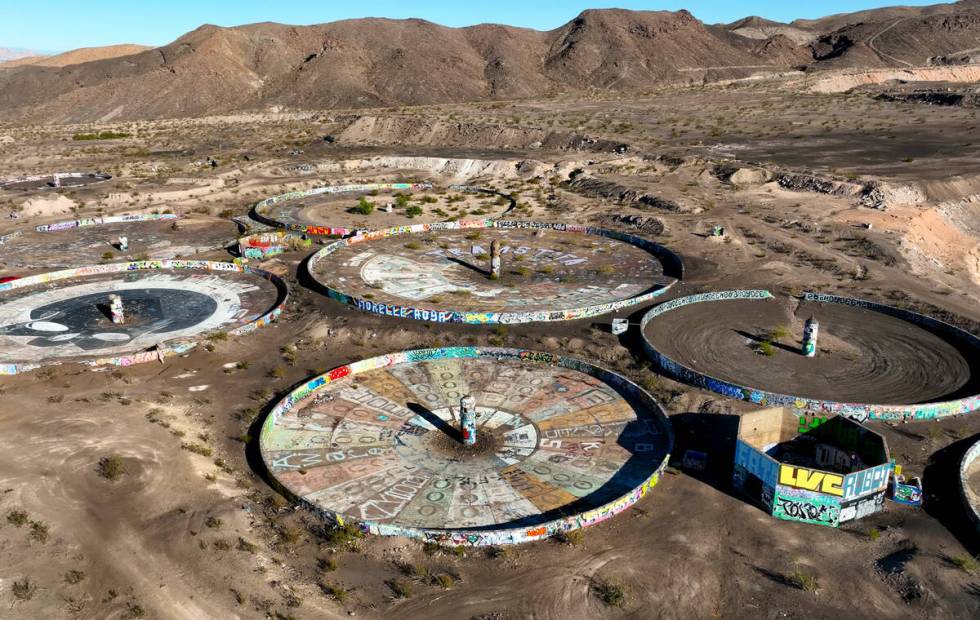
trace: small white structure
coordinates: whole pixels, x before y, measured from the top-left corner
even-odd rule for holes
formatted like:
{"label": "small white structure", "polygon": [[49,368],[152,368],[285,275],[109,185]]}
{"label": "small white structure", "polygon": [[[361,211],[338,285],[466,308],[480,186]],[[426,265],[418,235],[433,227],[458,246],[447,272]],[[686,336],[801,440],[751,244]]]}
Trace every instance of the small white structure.
{"label": "small white structure", "polygon": [[611,332],[615,335],[619,335],[624,334],[628,330],[629,324],[628,319],[624,319],[614,318],[612,321]]}

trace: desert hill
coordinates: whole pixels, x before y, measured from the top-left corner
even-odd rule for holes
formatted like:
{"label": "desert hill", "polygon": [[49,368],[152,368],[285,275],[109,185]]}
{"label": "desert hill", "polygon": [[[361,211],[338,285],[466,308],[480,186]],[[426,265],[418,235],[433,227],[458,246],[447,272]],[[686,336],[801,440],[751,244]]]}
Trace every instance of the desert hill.
{"label": "desert hill", "polygon": [[980,46],[980,0],[966,0],[954,4],[883,9],[784,24],[752,16],[728,25],[705,25],[686,11],[587,10],[560,28],[546,32],[492,24],[452,29],[422,20],[360,19],[308,26],[263,23],[227,28],[207,24],[158,49],[129,46],[80,50],[0,71],[0,119],[46,122],[85,122],[193,116],[275,108],[355,108],[523,98],[597,89],[646,90],[666,83],[737,77],[792,68],[901,67]]}
{"label": "desert hill", "polygon": [[816,33],[827,33],[857,24],[890,22],[900,19],[919,18],[937,15],[955,14],[965,11],[976,11],[980,6],[980,0],[961,0],[957,2],[920,6],[894,6],[848,13],[836,14],[817,19],[801,19],[795,20],[788,25]]}
{"label": "desert hill", "polygon": [[773,21],[756,16],[750,16],[721,27],[740,36],[752,39],[766,40],[778,36],[784,37],[797,46],[810,42],[816,36],[815,31],[796,27],[791,25]]}
{"label": "desert hill", "polygon": [[63,67],[26,66],[0,72],[0,116],[42,120],[85,121],[196,115],[281,105],[296,107],[355,107],[430,103],[549,95],[558,91],[592,88],[643,88],[682,77],[686,70],[708,67],[753,66],[766,63],[745,47],[732,46],[686,11],[675,12],[587,11],[561,28],[547,32],[493,25],[454,29],[419,20],[359,19],[305,27],[266,23],[230,28],[205,25],[160,48],[131,55]]}
{"label": "desert hill", "polygon": [[31,50],[15,48],[10,48],[0,47],[0,63],[1,63],[28,58],[39,58],[44,56],[42,53]]}
{"label": "desert hill", "polygon": [[109,46],[85,48],[81,48],[60,54],[49,56],[41,56],[33,55],[2,62],[0,62],[0,69],[31,65],[32,66],[61,67],[134,54],[151,48],[145,46],[130,44],[120,44]]}

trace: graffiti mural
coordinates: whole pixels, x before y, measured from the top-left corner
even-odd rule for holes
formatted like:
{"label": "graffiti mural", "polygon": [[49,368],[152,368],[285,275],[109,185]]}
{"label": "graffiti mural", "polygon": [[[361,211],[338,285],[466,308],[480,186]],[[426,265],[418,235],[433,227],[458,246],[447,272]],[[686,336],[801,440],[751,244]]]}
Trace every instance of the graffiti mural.
{"label": "graffiti mural", "polygon": [[839,519],[840,523],[862,518],[884,510],[885,492],[881,491],[855,500],[842,502],[840,510]]}
{"label": "graffiti mural", "polygon": [[784,464],[780,466],[779,483],[781,485],[838,496],[844,496],[843,485],[844,477],[840,475],[801,467]]}
{"label": "graffiti mural", "polygon": [[[263,458],[282,490],[330,521],[358,523],[365,532],[413,537],[442,544],[488,545],[524,542],[599,523],[634,504],[656,485],[674,443],[669,421],[651,396],[623,377],[576,359],[518,349],[454,347],[392,353],[342,366],[307,381],[274,406],[263,426],[260,441]],[[465,394],[475,398],[476,442],[467,447],[460,436],[460,400]]]}
{"label": "graffiti mural", "polygon": [[828,418],[824,416],[821,416],[810,413],[805,413],[800,415],[799,416],[799,423],[798,432],[802,434],[815,429],[826,422]]}
{"label": "graffiti mural", "polygon": [[61,222],[45,225],[40,225],[35,227],[36,232],[53,232],[75,228],[91,226],[96,226],[121,223],[172,220],[180,219],[180,216],[173,214],[133,214],[135,215],[109,216],[94,218],[86,218]]}
{"label": "graffiti mural", "polygon": [[[801,414],[839,415],[861,421],[872,419],[885,420],[931,420],[969,413],[980,410],[980,394],[949,401],[901,405],[847,403],[807,398],[761,390],[724,381],[704,374],[681,364],[658,351],[647,335],[647,329],[657,317],[682,306],[697,303],[736,299],[769,299],[773,296],[766,290],[743,290],[706,293],[676,299],[659,305],[650,310],[640,322],[644,348],[649,358],[668,375],[679,381],[733,398],[750,402],[763,406],[789,406]],[[803,300],[814,302],[845,305],[883,313],[944,334],[971,349],[980,352],[980,339],[972,334],[936,319],[912,312],[868,301],[807,292]]]}
{"label": "graffiti mural", "polygon": [[923,500],[922,489],[916,485],[898,482],[894,484],[892,500],[897,503],[913,506],[921,506]]}
{"label": "graffiti mural", "polygon": [[238,242],[240,256],[244,258],[264,260],[291,250],[308,249],[312,246],[312,241],[308,236],[280,231],[274,231],[241,237]]}
{"label": "graffiti mural", "polygon": [[779,463],[770,457],[753,448],[742,440],[738,440],[736,444],[736,453],[735,460],[736,464],[743,467],[746,471],[750,472],[757,477],[766,485],[773,488],[777,483],[779,472]]}
{"label": "graffiti mural", "polygon": [[866,494],[881,491],[887,488],[890,475],[894,466],[890,462],[875,467],[848,474],[844,477],[843,486],[843,496],[845,500],[851,500],[862,496]]}
{"label": "graffiti mural", "polygon": [[835,498],[818,493],[803,491],[780,485],[776,487],[773,505],[773,516],[782,519],[830,526],[835,527],[839,524],[841,508],[840,502]]}

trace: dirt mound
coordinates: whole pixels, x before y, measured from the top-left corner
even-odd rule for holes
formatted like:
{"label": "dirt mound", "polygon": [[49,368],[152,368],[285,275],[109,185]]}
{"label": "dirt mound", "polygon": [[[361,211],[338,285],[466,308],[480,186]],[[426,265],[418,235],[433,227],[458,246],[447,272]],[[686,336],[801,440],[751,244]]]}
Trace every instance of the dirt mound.
{"label": "dirt mound", "polygon": [[969,107],[980,107],[980,92],[953,92],[948,89],[916,89],[910,92],[887,92],[879,94],[875,98],[880,101],[903,103],[909,103],[940,106]]}
{"label": "dirt mound", "polygon": [[68,197],[61,195],[54,195],[52,196],[44,196],[31,199],[24,203],[20,212],[20,216],[29,218],[38,217],[46,217],[71,213],[73,209],[77,207],[76,203]]}
{"label": "dirt mound", "polygon": [[813,175],[797,173],[783,173],[776,178],[776,182],[784,189],[794,191],[818,193],[839,196],[857,196],[864,190],[862,185]]}
{"label": "dirt mound", "polygon": [[486,160],[480,159],[403,156],[389,156],[385,155],[366,159],[355,159],[324,163],[317,166],[317,171],[324,172],[349,173],[388,169],[395,170],[419,170],[429,174],[459,182],[483,178],[494,179],[528,178],[554,172],[556,168],[539,161],[511,159]]}
{"label": "dirt mound", "polygon": [[811,90],[818,93],[837,93],[849,91],[860,86],[878,84],[894,80],[908,82],[937,82],[972,83],[980,81],[980,64],[971,66],[924,67],[905,69],[886,69],[863,71],[853,71],[832,74],[818,80],[812,85]]}
{"label": "dirt mound", "polygon": [[755,16],[751,16],[729,24],[725,28],[740,36],[752,39],[764,40],[778,37],[782,37],[796,45],[803,45],[811,41],[814,36],[814,32],[789,25]]}
{"label": "dirt mound", "polygon": [[903,254],[916,273],[928,273],[938,268],[948,272],[959,272],[975,284],[980,284],[980,219],[975,213],[980,200],[974,196],[974,200],[946,204],[940,207],[926,210],[908,219],[907,229],[901,237],[900,246]]}
{"label": "dirt mound", "polygon": [[581,195],[594,198],[602,198],[615,201],[621,204],[642,207],[646,207],[673,212],[682,211],[680,204],[649,194],[642,194],[633,189],[614,182],[600,179],[582,174],[575,177],[568,185],[569,189]]}

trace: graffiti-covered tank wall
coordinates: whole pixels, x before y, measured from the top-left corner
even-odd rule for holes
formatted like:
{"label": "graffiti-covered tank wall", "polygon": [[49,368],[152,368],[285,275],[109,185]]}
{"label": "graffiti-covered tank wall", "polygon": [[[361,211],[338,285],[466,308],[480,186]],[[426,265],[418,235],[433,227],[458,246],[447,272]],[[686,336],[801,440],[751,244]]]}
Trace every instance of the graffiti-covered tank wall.
{"label": "graffiti-covered tank wall", "polygon": [[852,420],[839,416],[828,418],[797,414],[787,408],[777,407],[743,415],[740,420],[733,474],[733,486],[750,500],[777,518],[836,527],[842,523],[863,517],[882,510],[892,468],[885,439],[877,433]]}

